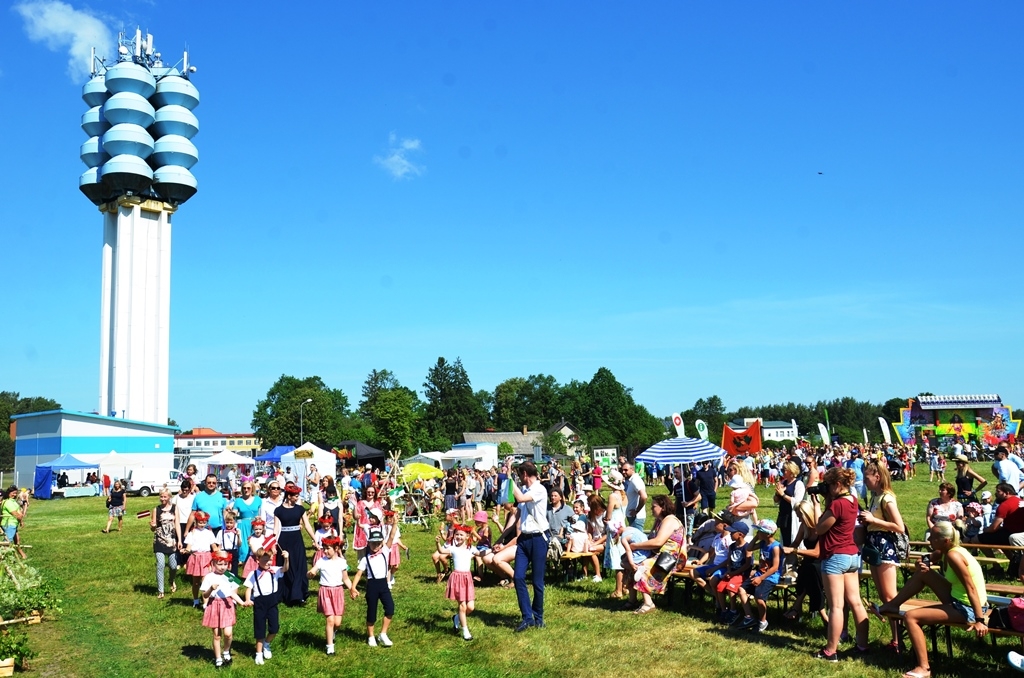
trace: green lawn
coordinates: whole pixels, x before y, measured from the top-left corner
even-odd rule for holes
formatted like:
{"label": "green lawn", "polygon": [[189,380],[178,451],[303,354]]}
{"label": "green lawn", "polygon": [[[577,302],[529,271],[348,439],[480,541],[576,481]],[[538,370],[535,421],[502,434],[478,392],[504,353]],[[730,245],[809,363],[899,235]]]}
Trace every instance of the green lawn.
{"label": "green lawn", "polygon": [[[314,676],[327,675],[380,676],[410,675],[523,676],[681,675],[691,671],[703,677],[825,675],[848,676],[898,676],[913,665],[881,648],[888,633],[878,621],[872,621],[872,654],[864,659],[845,659],[837,665],[826,665],[810,656],[824,644],[821,624],[783,625],[774,606],[769,612],[770,630],[764,635],[730,632],[711,622],[711,610],[706,602],[685,610],[680,595],[675,610],[659,610],[643,617],[612,610],[611,582],[561,584],[548,577],[545,629],[517,635],[511,632],[519,617],[514,592],[495,587],[491,578],[478,588],[478,612],[469,619],[475,640],[466,643],[451,628],[452,606],[434,580],[431,562],[432,535],[410,525],[402,537],[412,550],[412,561],[403,561],[395,591],[397,611],[391,634],[395,647],[371,649],[365,645],[364,602],[349,601],[335,657],[325,656],[323,618],[315,613],[315,599],[302,609],[281,608],[282,632],[274,647],[274,657],[260,670],[253,663],[252,612],[240,610],[233,666],[220,672],[239,676],[274,675]],[[32,661],[32,672],[46,676],[214,676],[209,631],[201,626],[200,614],[192,609],[189,588],[180,584],[176,596],[160,601],[155,598],[154,562],[147,522],[128,518],[124,534],[100,534],[106,518],[101,498],[34,502],[23,539],[34,546],[30,558],[37,568],[64,583],[64,614],[27,630],[39,657]],[[932,657],[933,672],[938,675],[1012,675],[1002,659],[1011,644],[1001,640],[999,650],[954,632],[954,660]],[[895,487],[915,539],[922,538],[925,504],[936,492],[925,476]],[[130,513],[156,505],[152,499],[130,499]],[[770,507],[770,493],[762,488],[763,507]],[[761,513],[774,518],[773,508]]]}

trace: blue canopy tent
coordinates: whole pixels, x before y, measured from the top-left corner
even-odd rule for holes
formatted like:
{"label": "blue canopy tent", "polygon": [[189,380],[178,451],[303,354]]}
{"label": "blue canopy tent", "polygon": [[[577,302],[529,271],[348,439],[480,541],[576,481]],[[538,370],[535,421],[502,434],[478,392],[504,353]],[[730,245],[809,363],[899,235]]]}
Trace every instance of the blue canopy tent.
{"label": "blue canopy tent", "polygon": [[295,446],[286,446],[278,445],[266,453],[255,458],[255,461],[270,462],[279,462],[284,454],[290,453],[296,449]]}
{"label": "blue canopy tent", "polygon": [[[648,463],[671,464],[698,463],[709,461],[720,462],[726,453],[724,449],[714,444],[699,438],[678,437],[664,440],[653,445],[636,457],[637,461]],[[685,478],[682,482],[683,501],[686,502],[685,487]]]}
{"label": "blue canopy tent", "polygon": [[36,465],[34,476],[34,497],[42,499],[50,499],[52,495],[53,476],[55,471],[78,469],[99,469],[97,464],[84,462],[68,454],[64,454],[51,461]]}

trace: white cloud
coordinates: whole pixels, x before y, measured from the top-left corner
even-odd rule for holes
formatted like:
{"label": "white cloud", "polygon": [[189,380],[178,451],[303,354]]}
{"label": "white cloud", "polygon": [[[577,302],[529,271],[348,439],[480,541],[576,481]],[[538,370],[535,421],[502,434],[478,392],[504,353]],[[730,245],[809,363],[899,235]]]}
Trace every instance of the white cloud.
{"label": "white cloud", "polygon": [[30,40],[43,43],[50,51],[66,51],[68,55],[68,75],[78,83],[89,78],[89,61],[91,48],[95,47],[99,56],[113,55],[114,35],[101,20],[94,15],[57,0],[38,0],[16,4],[13,8],[24,20],[26,33]]}
{"label": "white cloud", "polygon": [[424,166],[413,163],[408,156],[422,150],[422,145],[419,139],[399,138],[393,131],[389,136],[389,146],[386,156],[374,156],[374,162],[390,173],[394,179],[400,179],[408,177],[421,175],[425,170]]}

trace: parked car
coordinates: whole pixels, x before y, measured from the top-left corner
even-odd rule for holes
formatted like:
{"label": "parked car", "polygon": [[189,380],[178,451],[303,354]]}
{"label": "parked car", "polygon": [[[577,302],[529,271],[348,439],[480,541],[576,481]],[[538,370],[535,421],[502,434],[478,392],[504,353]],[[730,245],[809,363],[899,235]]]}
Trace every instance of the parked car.
{"label": "parked car", "polygon": [[171,469],[133,469],[129,470],[128,476],[126,480],[126,492],[130,494],[137,494],[141,497],[147,497],[165,487],[173,494],[180,490],[179,471]]}

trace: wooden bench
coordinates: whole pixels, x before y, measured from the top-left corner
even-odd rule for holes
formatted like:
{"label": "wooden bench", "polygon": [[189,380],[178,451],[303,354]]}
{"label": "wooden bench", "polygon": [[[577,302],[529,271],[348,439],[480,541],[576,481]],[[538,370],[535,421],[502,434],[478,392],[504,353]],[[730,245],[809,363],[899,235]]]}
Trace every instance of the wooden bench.
{"label": "wooden bench", "polygon": [[560,562],[563,573],[563,581],[568,584],[571,575],[578,580],[581,570],[581,559],[590,559],[593,554],[589,552],[580,553],[568,552],[564,552],[560,558]]}
{"label": "wooden bench", "polygon": [[[904,653],[906,649],[901,629],[904,625],[903,618],[906,612],[923,607],[935,606],[941,604],[936,600],[912,599],[902,604],[898,613],[884,613],[884,616],[895,621],[897,626],[897,632],[900,654]],[[938,627],[944,627],[947,656],[952,657],[951,628],[968,629],[968,624],[946,622],[948,623],[929,625],[929,629],[933,653],[938,654]],[[989,629],[988,634],[992,641],[992,646],[996,647],[997,637],[1011,637],[1020,639],[1024,642],[1024,632],[1000,629]],[[988,600],[990,607],[1005,606],[1008,601],[1002,597],[989,595]]]}

